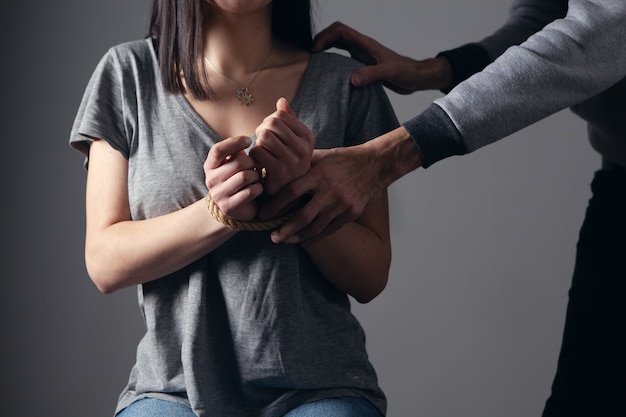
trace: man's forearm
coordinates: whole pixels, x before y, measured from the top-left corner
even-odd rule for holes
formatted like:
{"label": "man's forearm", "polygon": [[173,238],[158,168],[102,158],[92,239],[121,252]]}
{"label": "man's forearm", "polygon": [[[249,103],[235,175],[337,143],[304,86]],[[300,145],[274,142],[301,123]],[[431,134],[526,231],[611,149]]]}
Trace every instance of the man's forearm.
{"label": "man's forearm", "polygon": [[379,183],[385,188],[408,173],[422,166],[422,159],[415,144],[407,130],[403,127],[398,128],[383,135],[362,145],[364,148],[369,150],[373,156],[372,162],[376,165],[372,173],[377,176]]}

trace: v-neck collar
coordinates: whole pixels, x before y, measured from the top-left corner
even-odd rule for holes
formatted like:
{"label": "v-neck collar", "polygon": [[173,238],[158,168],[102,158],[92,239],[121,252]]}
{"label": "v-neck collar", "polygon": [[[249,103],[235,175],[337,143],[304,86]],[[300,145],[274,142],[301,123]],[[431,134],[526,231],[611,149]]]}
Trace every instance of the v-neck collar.
{"label": "v-neck collar", "polygon": [[[310,87],[310,80],[315,67],[322,53],[314,53],[310,55],[309,62],[305,70],[303,79],[293,99],[289,104],[296,114],[298,114],[300,109],[300,103]],[[179,93],[175,95],[176,100],[189,118],[197,125],[215,142],[220,142],[223,138],[214,131],[209,124],[205,122],[182,94]],[[256,135],[252,135],[253,143],[256,138]]]}

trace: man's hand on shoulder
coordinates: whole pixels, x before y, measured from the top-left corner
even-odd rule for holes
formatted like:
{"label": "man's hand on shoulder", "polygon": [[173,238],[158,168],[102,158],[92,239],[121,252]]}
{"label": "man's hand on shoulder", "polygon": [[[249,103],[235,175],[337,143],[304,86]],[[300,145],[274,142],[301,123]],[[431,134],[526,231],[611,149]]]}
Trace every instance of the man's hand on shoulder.
{"label": "man's hand on shoulder", "polygon": [[359,87],[365,86],[378,81],[391,90],[400,94],[409,94],[422,90],[445,90],[450,88],[454,85],[454,81],[451,64],[445,57],[431,58],[419,61],[399,54],[388,48],[371,38],[340,22],[335,22],[315,36],[312,51],[319,51],[331,48],[337,48],[345,50],[350,53],[351,57],[366,65],[352,74],[351,81],[354,86]]}

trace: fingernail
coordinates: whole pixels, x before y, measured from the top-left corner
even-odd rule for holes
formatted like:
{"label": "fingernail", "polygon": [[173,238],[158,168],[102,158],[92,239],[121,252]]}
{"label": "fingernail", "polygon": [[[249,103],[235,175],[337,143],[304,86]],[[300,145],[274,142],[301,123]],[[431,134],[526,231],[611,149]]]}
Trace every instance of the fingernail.
{"label": "fingernail", "polygon": [[365,77],[361,74],[359,73],[355,73],[353,77],[353,83],[357,86],[362,85],[364,82],[365,84]]}
{"label": "fingernail", "polygon": [[280,239],[277,233],[272,233],[271,235],[271,239],[273,243],[277,244],[281,243]]}
{"label": "fingernail", "polygon": [[248,146],[252,144],[253,140],[253,138],[251,137],[246,137],[245,140],[246,145]]}

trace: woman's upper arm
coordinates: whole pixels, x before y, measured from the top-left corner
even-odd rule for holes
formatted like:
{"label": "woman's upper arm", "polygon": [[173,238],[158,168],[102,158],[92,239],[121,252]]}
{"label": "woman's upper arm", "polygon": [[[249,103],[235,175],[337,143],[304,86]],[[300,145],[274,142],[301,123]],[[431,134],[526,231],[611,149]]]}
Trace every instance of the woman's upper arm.
{"label": "woman's upper arm", "polygon": [[389,210],[387,193],[385,190],[383,194],[366,209],[360,217],[355,220],[356,223],[371,230],[372,232],[376,234],[383,244],[390,246]]}
{"label": "woman's upper arm", "polygon": [[98,232],[109,226],[122,221],[126,221],[131,219],[128,195],[127,177],[128,173],[128,162],[120,152],[114,149],[104,140],[93,140],[89,150],[89,159],[86,195],[87,243],[94,238]]}

